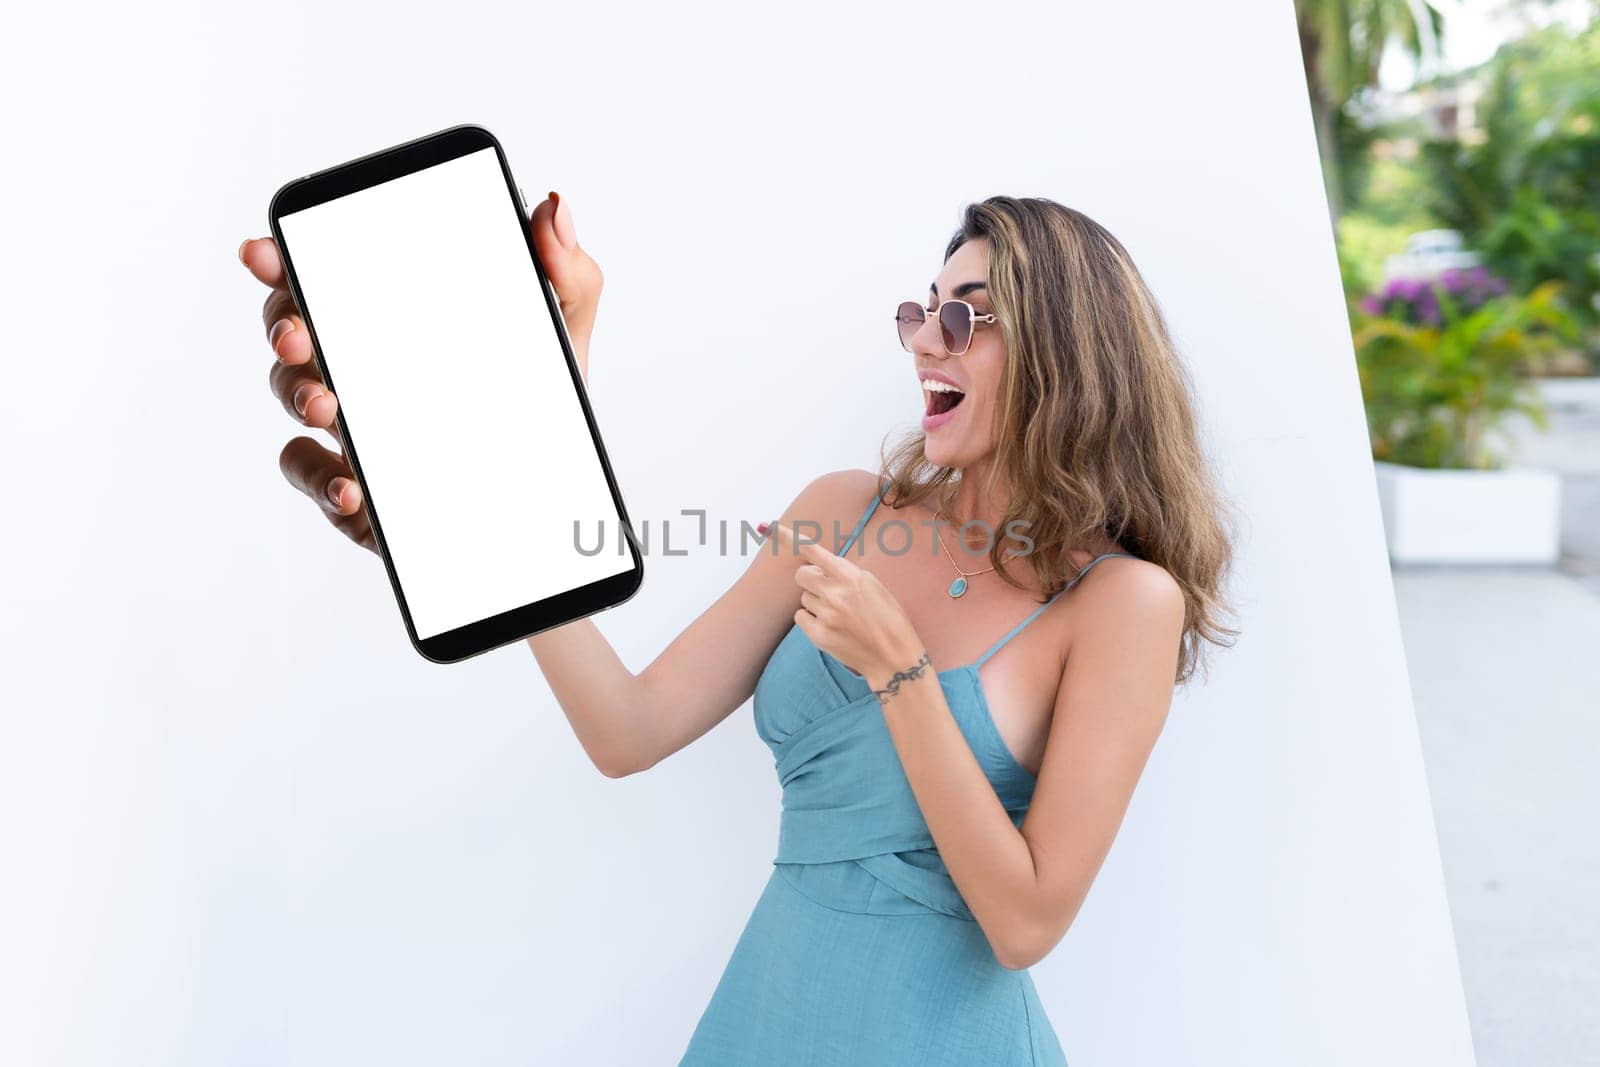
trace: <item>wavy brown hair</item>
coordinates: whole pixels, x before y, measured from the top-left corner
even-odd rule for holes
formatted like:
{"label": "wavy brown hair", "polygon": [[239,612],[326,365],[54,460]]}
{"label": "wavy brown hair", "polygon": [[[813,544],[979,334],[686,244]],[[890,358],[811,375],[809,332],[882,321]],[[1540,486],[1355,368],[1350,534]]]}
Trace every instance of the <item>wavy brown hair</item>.
{"label": "wavy brown hair", "polygon": [[[1238,631],[1223,625],[1222,580],[1231,563],[1230,506],[1222,499],[1200,445],[1189,380],[1154,296],[1119,240],[1087,215],[1048,199],[997,196],[965,206],[960,227],[947,244],[945,261],[968,240],[984,238],[989,246],[986,286],[1008,351],[1001,386],[1001,424],[991,476],[1011,488],[1009,507],[997,528],[1009,531],[1018,520],[1035,547],[1026,557],[1043,589],[1058,592],[1077,572],[1069,555],[1109,538],[1168,571],[1182,587],[1187,609],[1175,683],[1187,682],[1201,661],[1202,641],[1228,646]],[[881,468],[886,500],[897,507],[940,496],[958,470],[928,462],[920,430],[885,448]],[[1018,589],[1026,586],[1005,570],[1006,537],[994,537],[989,554],[998,576]]]}

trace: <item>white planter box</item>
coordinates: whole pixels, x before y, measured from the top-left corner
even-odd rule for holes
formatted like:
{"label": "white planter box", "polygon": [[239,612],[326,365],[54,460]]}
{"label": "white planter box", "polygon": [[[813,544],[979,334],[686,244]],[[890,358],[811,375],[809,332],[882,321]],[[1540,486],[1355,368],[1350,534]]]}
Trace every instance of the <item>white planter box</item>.
{"label": "white planter box", "polygon": [[1561,484],[1555,471],[1516,466],[1490,471],[1425,469],[1375,461],[1380,503],[1390,557],[1396,563],[1554,563],[1559,556]]}
{"label": "white planter box", "polygon": [[1564,376],[1560,377],[1544,377],[1532,379],[1543,401],[1551,414],[1569,413],[1578,414],[1600,414],[1600,376]]}

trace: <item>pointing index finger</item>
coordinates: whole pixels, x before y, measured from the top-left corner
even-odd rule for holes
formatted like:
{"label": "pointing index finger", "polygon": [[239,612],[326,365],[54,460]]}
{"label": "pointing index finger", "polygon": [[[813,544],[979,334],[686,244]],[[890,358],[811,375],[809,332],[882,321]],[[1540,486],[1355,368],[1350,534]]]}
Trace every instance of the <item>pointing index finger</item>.
{"label": "pointing index finger", "polygon": [[839,573],[853,565],[844,560],[817,541],[801,538],[789,522],[775,521],[769,525],[769,531],[793,552],[830,573]]}

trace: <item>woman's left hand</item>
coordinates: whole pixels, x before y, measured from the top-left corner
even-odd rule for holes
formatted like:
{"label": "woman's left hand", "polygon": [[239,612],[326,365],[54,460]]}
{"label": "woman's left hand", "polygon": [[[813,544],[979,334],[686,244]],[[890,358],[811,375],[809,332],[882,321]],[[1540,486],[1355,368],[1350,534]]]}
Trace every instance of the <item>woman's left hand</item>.
{"label": "woman's left hand", "polygon": [[901,605],[875,575],[817,543],[798,537],[788,525],[775,522],[769,528],[769,534],[778,539],[778,551],[792,553],[805,561],[795,572],[795,581],[801,589],[801,608],[795,613],[795,622],[819,649],[831,655],[878,689],[895,673],[914,665],[924,654],[921,640]]}

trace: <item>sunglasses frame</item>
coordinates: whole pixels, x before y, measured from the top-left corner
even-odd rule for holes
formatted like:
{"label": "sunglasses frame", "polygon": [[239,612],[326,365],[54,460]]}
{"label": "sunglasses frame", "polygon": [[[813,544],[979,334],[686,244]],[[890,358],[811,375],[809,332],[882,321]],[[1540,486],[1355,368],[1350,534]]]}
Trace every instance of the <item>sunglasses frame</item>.
{"label": "sunglasses frame", "polygon": [[[919,331],[927,322],[929,317],[939,317],[946,306],[954,304],[966,308],[968,321],[967,342],[958,353],[945,344],[942,324],[939,332],[941,343],[948,355],[955,357],[963,355],[968,351],[979,324],[991,324],[997,322],[997,316],[992,313],[978,314],[973,306],[967,301],[958,299],[944,300],[937,311],[926,308],[921,301],[903,301],[899,306],[894,317],[898,336],[901,311],[907,304],[914,304],[923,315],[923,321],[918,327]],[[901,338],[900,342],[904,350],[908,352],[913,351],[905,339]]]}

